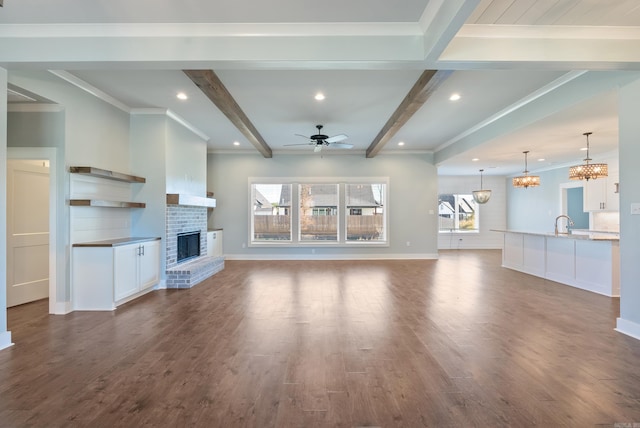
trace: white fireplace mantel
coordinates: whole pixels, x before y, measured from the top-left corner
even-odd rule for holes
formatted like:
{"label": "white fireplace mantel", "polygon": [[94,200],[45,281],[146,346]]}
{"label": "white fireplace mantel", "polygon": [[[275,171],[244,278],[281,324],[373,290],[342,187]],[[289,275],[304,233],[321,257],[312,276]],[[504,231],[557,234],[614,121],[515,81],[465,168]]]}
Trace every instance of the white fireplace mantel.
{"label": "white fireplace mantel", "polygon": [[215,208],[216,206],[216,199],[212,198],[183,194],[166,194],[166,201],[167,205],[194,206],[200,207]]}

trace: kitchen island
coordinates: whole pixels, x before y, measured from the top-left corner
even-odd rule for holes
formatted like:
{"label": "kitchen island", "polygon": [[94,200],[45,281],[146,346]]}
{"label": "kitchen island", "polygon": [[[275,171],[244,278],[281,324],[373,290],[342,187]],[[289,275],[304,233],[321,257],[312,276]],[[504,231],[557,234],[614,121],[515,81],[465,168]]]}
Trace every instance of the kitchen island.
{"label": "kitchen island", "polygon": [[543,233],[511,230],[492,230],[503,234],[502,266],[508,268],[589,291],[612,297],[618,297],[620,288],[619,273],[619,237],[615,234],[585,231],[568,234]]}

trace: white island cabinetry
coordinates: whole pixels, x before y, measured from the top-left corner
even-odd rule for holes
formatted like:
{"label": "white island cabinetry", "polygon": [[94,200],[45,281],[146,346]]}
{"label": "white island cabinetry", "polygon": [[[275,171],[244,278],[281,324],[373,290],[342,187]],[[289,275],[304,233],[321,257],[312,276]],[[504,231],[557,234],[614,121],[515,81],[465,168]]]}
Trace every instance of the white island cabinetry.
{"label": "white island cabinetry", "polygon": [[540,233],[504,230],[496,230],[504,234],[502,266],[536,276],[589,291],[613,297],[619,296],[619,242],[616,236],[599,233],[568,235],[556,235],[552,233]]}
{"label": "white island cabinetry", "polygon": [[113,310],[119,305],[142,295],[151,290],[160,280],[160,238],[124,238],[121,239],[80,244],[75,244],[73,248],[73,302],[74,310]]}

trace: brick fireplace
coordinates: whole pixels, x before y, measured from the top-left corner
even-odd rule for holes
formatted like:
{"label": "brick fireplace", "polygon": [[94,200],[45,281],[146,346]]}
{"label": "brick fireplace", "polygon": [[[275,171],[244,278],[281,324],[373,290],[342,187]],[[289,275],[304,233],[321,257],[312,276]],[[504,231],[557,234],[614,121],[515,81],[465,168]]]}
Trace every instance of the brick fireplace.
{"label": "brick fireplace", "polygon": [[[166,288],[190,288],[224,268],[224,257],[211,257],[207,255],[207,208],[208,198],[200,198],[192,197],[182,200],[169,197],[175,195],[167,195],[166,222]],[[200,255],[183,262],[178,262],[178,235],[200,232]]]}

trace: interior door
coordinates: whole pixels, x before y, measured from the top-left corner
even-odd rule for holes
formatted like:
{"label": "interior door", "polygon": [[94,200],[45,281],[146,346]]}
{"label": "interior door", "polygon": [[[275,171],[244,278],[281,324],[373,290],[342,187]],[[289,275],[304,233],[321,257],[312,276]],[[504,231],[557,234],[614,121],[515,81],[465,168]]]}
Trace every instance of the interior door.
{"label": "interior door", "polygon": [[7,160],[7,307],[14,306],[49,297],[49,168],[45,161]]}

